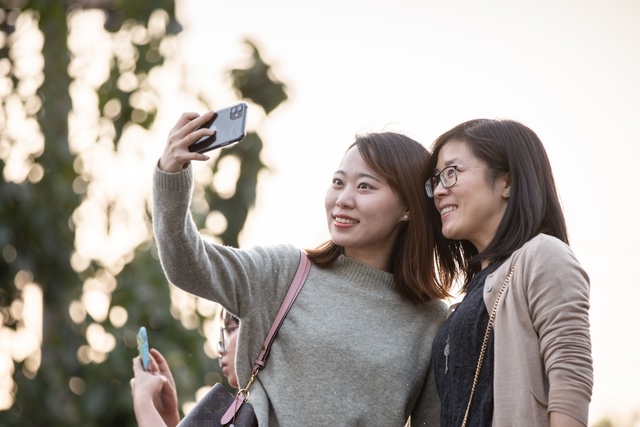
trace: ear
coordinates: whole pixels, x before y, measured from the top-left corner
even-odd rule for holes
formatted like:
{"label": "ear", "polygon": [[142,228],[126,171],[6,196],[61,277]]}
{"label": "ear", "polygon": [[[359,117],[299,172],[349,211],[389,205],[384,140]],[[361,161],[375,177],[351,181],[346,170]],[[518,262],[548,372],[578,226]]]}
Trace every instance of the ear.
{"label": "ear", "polygon": [[409,221],[410,217],[410,214],[408,209],[406,210],[405,210],[402,217],[402,221]]}
{"label": "ear", "polygon": [[510,198],[511,192],[511,177],[510,173],[504,173],[499,179],[499,187],[502,193],[502,198],[506,199]]}

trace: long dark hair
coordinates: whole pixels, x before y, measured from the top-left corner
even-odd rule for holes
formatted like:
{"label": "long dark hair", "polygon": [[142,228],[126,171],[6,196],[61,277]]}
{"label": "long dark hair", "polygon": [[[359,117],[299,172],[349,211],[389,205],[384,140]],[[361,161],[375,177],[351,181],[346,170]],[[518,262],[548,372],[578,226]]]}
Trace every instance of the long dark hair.
{"label": "long dark hair", "polygon": [[[424,183],[428,175],[427,163],[430,156],[425,147],[409,137],[395,132],[382,132],[357,135],[355,141],[349,148],[357,147],[367,165],[387,180],[390,186],[406,205],[411,215],[411,219],[403,224],[395,242],[389,263],[390,272],[394,274],[396,290],[405,298],[417,304],[423,303],[432,299],[440,299],[448,296],[448,289],[441,287],[434,270],[434,243],[432,231],[429,225],[428,202],[424,195]],[[329,266],[345,249],[330,240],[316,248],[307,251],[310,259],[317,265],[322,267]]]}
{"label": "long dark hair", "polygon": [[568,244],[569,240],[564,216],[547,154],[541,141],[535,132],[521,123],[511,120],[476,119],[462,123],[438,137],[431,147],[432,156],[428,163],[428,170],[434,174],[440,150],[448,142],[453,140],[465,142],[475,157],[486,162],[489,167],[485,177],[489,182],[502,173],[510,174],[511,185],[509,202],[493,239],[481,253],[468,241],[448,240],[441,234],[442,222],[433,202],[428,208],[436,244],[436,261],[443,283],[451,283],[459,278],[465,280],[480,270],[483,261],[503,261],[537,234],[544,233],[555,237]]}

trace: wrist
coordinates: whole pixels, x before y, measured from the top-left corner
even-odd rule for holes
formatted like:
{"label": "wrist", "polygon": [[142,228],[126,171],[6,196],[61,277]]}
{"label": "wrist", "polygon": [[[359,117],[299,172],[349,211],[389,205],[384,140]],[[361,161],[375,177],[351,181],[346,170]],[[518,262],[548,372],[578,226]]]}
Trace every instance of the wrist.
{"label": "wrist", "polygon": [[165,423],[164,419],[160,415],[153,403],[150,399],[134,399],[134,410],[137,422],[139,427],[155,427],[164,425]]}
{"label": "wrist", "polygon": [[165,423],[168,427],[175,427],[179,424],[180,420],[180,416],[177,411],[176,413],[164,415],[163,417],[162,417]]}

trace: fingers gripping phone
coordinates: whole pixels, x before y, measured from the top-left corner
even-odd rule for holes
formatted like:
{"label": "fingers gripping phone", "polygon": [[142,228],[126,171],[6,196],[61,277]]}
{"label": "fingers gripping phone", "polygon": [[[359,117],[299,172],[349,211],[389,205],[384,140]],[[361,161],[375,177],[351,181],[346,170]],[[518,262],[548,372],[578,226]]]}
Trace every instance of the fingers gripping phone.
{"label": "fingers gripping phone", "polygon": [[233,144],[241,141],[246,135],[246,117],[248,105],[244,102],[241,102],[224,109],[216,111],[212,119],[200,128],[209,128],[215,131],[214,135],[204,137],[189,146],[189,151],[194,152],[202,153]]}
{"label": "fingers gripping phone", "polygon": [[137,336],[137,345],[143,368],[146,372],[150,370],[150,355],[149,350],[148,339],[146,329],[143,325],[139,330]]}

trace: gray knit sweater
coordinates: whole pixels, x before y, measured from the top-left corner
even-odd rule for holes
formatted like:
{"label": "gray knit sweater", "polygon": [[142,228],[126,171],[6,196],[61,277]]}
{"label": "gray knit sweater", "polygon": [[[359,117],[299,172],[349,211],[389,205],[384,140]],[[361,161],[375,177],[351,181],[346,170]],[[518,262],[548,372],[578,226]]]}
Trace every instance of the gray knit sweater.
{"label": "gray knit sweater", "polygon": [[[265,367],[251,387],[250,401],[254,408],[261,426],[403,426],[410,415],[412,425],[438,426],[439,421],[439,402],[431,369],[431,344],[436,331],[446,316],[446,305],[438,300],[419,307],[411,304],[394,291],[393,275],[341,255],[328,269],[312,266],[306,282],[277,335]],[[192,170],[190,166],[181,172],[170,174],[155,168],[153,191],[153,225],[161,262],[168,280],[185,291],[218,302],[241,319],[236,358],[236,369],[241,387],[247,383],[253,363],[297,268],[300,257],[300,250],[290,244],[237,249],[207,242],[202,238],[191,219],[190,204],[193,181]]]}

